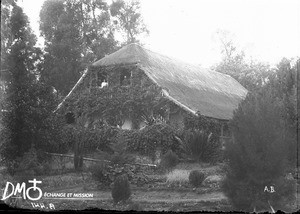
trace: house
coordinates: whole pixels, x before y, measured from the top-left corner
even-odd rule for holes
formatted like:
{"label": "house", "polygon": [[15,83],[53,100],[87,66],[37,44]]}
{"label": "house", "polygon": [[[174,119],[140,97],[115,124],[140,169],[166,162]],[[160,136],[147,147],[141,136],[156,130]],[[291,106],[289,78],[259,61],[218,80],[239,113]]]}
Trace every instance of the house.
{"label": "house", "polygon": [[[80,90],[80,88],[93,88],[98,90],[102,90],[107,87],[131,87],[139,83],[143,87],[150,84],[156,86],[161,96],[168,100],[167,114],[165,121],[170,124],[181,127],[183,126],[184,115],[187,113],[194,115],[201,115],[206,117],[215,119],[225,124],[233,117],[233,111],[237,108],[239,103],[245,98],[248,91],[234,79],[228,75],[189,64],[148,50],[136,44],[130,44],[117,51],[93,63],[91,67],[87,69],[73,88],[56,110],[60,109],[76,90]],[[133,127],[132,118],[125,115],[120,126],[124,129],[130,129]],[[142,121],[136,128],[142,127],[146,124]],[[97,117],[91,118],[88,119],[92,120]],[[223,134],[223,127],[221,133]]]}

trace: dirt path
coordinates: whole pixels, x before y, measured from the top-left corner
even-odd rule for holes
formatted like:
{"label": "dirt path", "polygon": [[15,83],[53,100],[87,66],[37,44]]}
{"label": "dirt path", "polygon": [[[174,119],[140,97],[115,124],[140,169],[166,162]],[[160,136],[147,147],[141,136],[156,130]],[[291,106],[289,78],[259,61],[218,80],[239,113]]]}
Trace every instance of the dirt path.
{"label": "dirt path", "polygon": [[[225,196],[222,192],[214,192],[202,194],[198,194],[194,191],[188,192],[184,192],[161,190],[132,190],[132,202],[138,204],[146,211],[154,211],[152,210],[161,211],[198,211],[202,210],[211,211],[218,211],[226,209],[228,206],[228,202]],[[79,187],[77,188],[67,189],[56,191],[48,191],[51,193],[84,193],[93,194],[93,197],[84,199],[82,198],[70,199],[66,198],[60,199],[53,198],[49,199],[42,198],[40,202],[47,204],[54,203],[57,210],[71,209],[80,210],[88,208],[98,208],[108,210],[114,209],[117,210],[121,210],[126,209],[127,205],[114,205],[110,191],[100,191],[82,190],[84,189]]]}
{"label": "dirt path", "polygon": [[[189,202],[212,201],[217,201],[226,200],[225,195],[221,192],[214,192],[202,194],[199,194],[195,192],[180,192],[176,191],[156,190],[145,191],[141,190],[132,190],[132,200],[136,202],[158,203],[168,203]],[[67,189],[56,191],[51,191],[52,193],[56,192],[57,193],[86,193],[93,194],[93,198],[87,199],[88,200],[94,200],[101,201],[112,200],[111,193],[110,191],[86,191],[79,187],[77,188]],[[55,200],[54,198],[50,200]],[[83,198],[79,200],[84,200]]]}
{"label": "dirt path", "polygon": [[173,191],[153,191],[145,192],[135,191],[137,192],[133,192],[133,199],[134,201],[143,202],[150,202],[148,203],[155,202],[164,202],[169,203],[186,202],[190,202],[209,201],[220,201],[226,199],[225,195],[221,192],[215,192],[203,194],[199,194],[192,192],[185,193],[181,193]]}

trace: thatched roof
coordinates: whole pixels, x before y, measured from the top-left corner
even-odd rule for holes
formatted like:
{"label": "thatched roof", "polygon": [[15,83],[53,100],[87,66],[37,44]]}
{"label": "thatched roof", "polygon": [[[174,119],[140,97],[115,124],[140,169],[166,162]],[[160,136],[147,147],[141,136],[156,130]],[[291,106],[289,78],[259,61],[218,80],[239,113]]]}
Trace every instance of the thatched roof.
{"label": "thatched roof", "polygon": [[106,66],[130,63],[138,63],[137,66],[146,73],[148,77],[164,89],[163,92],[167,96],[173,101],[185,108],[185,109],[195,113],[199,111],[201,115],[218,119],[228,120],[232,118],[233,114],[233,110],[237,108],[240,101],[244,99],[247,93],[247,90],[231,77],[221,73],[209,70],[174,59],[148,50],[136,44],[130,44],[92,64],[96,67],[101,66]]}
{"label": "thatched roof", "polygon": [[[92,66],[96,67],[105,66],[110,66],[136,63],[139,68],[144,71],[147,76],[155,83],[163,89],[163,94],[172,101],[186,110],[195,114],[200,112],[200,114],[205,116],[223,120],[228,120],[232,118],[233,114],[233,110],[237,108],[240,101],[244,99],[247,93],[247,90],[231,77],[221,73],[209,70],[174,59],[148,50],[136,44],[130,44],[111,54],[95,62]],[[76,87],[74,87],[65,99],[69,96]],[[76,85],[84,79],[81,78]]]}

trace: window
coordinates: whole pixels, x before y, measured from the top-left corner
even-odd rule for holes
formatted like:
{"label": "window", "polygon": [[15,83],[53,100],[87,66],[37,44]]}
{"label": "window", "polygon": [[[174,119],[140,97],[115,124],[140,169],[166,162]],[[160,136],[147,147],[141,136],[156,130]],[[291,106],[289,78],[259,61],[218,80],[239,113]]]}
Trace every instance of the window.
{"label": "window", "polygon": [[125,86],[130,85],[131,83],[131,71],[126,70],[122,70],[120,74],[120,85]]}
{"label": "window", "polygon": [[107,74],[106,72],[97,72],[96,82],[97,86],[97,87],[102,88],[108,85]]}
{"label": "window", "polygon": [[225,123],[223,127],[223,136],[227,137],[231,137],[231,132],[227,123]]}

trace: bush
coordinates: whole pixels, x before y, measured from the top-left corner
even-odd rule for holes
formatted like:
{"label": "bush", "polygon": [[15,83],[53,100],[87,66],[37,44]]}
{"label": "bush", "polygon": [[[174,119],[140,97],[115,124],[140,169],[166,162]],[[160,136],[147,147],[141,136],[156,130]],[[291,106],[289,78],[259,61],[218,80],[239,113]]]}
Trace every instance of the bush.
{"label": "bush", "polygon": [[[269,203],[274,207],[280,205],[285,198],[289,196],[293,197],[296,187],[293,183],[280,182],[287,172],[289,155],[288,146],[287,124],[282,103],[274,93],[271,88],[265,88],[257,94],[249,94],[239,107],[235,113],[231,125],[235,139],[226,145],[225,154],[229,162],[229,167],[226,178],[223,184],[223,188],[225,193],[235,208],[243,211],[263,210],[270,209]],[[278,195],[263,191],[266,186],[274,186],[276,191],[288,190],[283,194]],[[280,209],[285,209],[285,207],[276,207]]]}
{"label": "bush", "polygon": [[179,160],[178,156],[171,150],[170,150],[165,154],[163,155],[161,161],[160,166],[163,168],[168,170],[173,168],[178,164]]}
{"label": "bush", "polygon": [[150,157],[153,159],[155,158],[155,154],[156,148],[160,147],[164,153],[171,149],[173,151],[178,154],[180,154],[180,146],[179,142],[175,138],[176,134],[176,130],[170,126],[166,124],[153,124],[155,125],[148,126],[141,130],[122,130],[116,127],[108,126],[102,126],[101,129],[88,129],[77,127],[66,127],[67,134],[65,134],[66,142],[72,142],[70,144],[74,143],[76,139],[83,139],[79,142],[83,142],[85,152],[89,151],[93,151],[97,148],[102,150],[109,149],[111,154],[114,151],[119,153],[128,152],[133,152]]}
{"label": "bush", "polygon": [[[270,211],[270,205],[276,210],[282,210],[286,212],[293,212],[296,210],[290,210],[289,203],[291,204],[295,202],[295,191],[296,185],[294,180],[287,180],[283,178],[283,177],[267,181],[254,178],[248,178],[244,180],[240,180],[235,177],[229,174],[222,184],[223,189],[226,195],[235,209],[251,212],[254,210],[261,212],[262,211]],[[275,191],[274,193],[270,193],[267,191],[263,191],[266,186],[270,191],[270,186],[273,186]]]}
{"label": "bush", "polygon": [[[63,143],[62,138],[62,131],[59,119],[54,118],[54,116],[48,116],[44,115],[41,120],[43,124],[35,125],[31,124],[23,125],[24,126],[15,130],[16,126],[12,129],[9,128],[9,125],[5,125],[3,129],[0,132],[0,140],[1,144],[0,148],[1,164],[5,165],[8,169],[8,173],[12,175],[18,170],[18,166],[24,163],[21,163],[26,155],[29,155],[24,153],[29,153],[32,146],[38,151],[38,153],[47,151],[48,152],[61,152],[65,150],[60,145]],[[40,163],[44,160],[45,156],[39,157],[37,162]],[[32,117],[30,121],[39,121],[39,119],[32,119]],[[24,114],[28,120],[30,116]],[[14,119],[8,123],[15,123]],[[11,132],[13,130],[17,131],[15,133]],[[26,131],[29,127],[30,131]],[[16,133],[20,133],[20,135]]]}
{"label": "bush", "polygon": [[79,125],[68,125],[64,127],[64,141],[63,139],[64,144],[62,144],[63,148],[64,153],[65,152],[73,148],[74,145],[79,142],[82,146],[79,148],[81,153],[94,152],[97,148],[104,151],[108,150],[108,152],[112,153],[110,146],[115,143],[117,141],[116,137],[120,131],[117,127],[104,126],[100,129],[92,129],[83,127]]}
{"label": "bush", "polygon": [[107,164],[99,163],[97,164],[95,164],[90,167],[89,170],[92,174],[92,176],[94,179],[102,184],[106,185],[110,185],[112,181],[110,174],[109,169]]}
{"label": "bush", "polygon": [[220,144],[217,138],[213,136],[213,135],[203,131],[193,130],[188,130],[185,135],[185,141],[183,147],[183,149],[187,156],[191,156],[191,158],[197,161],[208,162],[213,162],[217,161],[220,155],[221,147],[220,149]]}
{"label": "bush", "polygon": [[143,129],[138,131],[132,130],[124,132],[125,138],[128,143],[128,151],[137,152],[141,155],[145,155],[151,157],[154,161],[155,155],[156,148],[161,148],[162,152],[165,153],[169,150],[171,150],[177,154],[180,154],[180,146],[179,142],[175,138],[176,134],[176,130],[170,126],[166,124],[155,124],[153,125],[147,126]]}
{"label": "bush", "polygon": [[29,177],[30,177],[44,174],[44,169],[43,165],[45,164],[40,163],[41,157],[38,157],[42,155],[37,151],[37,150],[32,147],[29,151],[24,154],[21,158],[18,158],[17,162],[19,162],[18,167],[17,167],[15,172],[17,177],[19,177],[20,176],[25,178],[25,181],[29,175]]}
{"label": "bush", "polygon": [[49,125],[48,129],[48,133],[45,133],[43,137],[39,142],[37,146],[44,151],[48,152],[59,153],[66,153],[71,150],[73,144],[70,144],[70,141],[67,140],[70,133],[69,129],[66,128],[62,118],[61,115],[54,115],[48,118],[47,118]]}
{"label": "bush", "polygon": [[[132,163],[134,160],[135,159],[133,155],[128,153],[126,150],[127,148],[127,141],[119,136],[117,138],[117,142],[113,143],[110,147],[114,152],[113,156],[112,154],[110,160],[113,164],[123,165],[124,164]],[[122,130],[119,132],[122,133]]]}
{"label": "bush", "polygon": [[142,173],[137,170],[137,167],[132,165],[128,165],[116,164],[111,163],[107,164],[102,163],[100,164],[95,164],[90,167],[89,166],[89,170],[92,174],[93,179],[99,183],[101,188],[104,186],[108,187],[117,177],[123,174],[126,174],[131,182],[138,185],[147,183],[148,181],[147,177]]}
{"label": "bush", "polygon": [[127,175],[124,174],[117,177],[113,184],[112,191],[112,196],[115,203],[117,203],[121,201],[125,201],[128,200],[131,195],[131,190]]}
{"label": "bush", "polygon": [[205,176],[203,172],[196,170],[194,170],[190,172],[189,176],[189,180],[190,184],[194,186],[195,187],[199,187],[203,182],[205,178]]}

